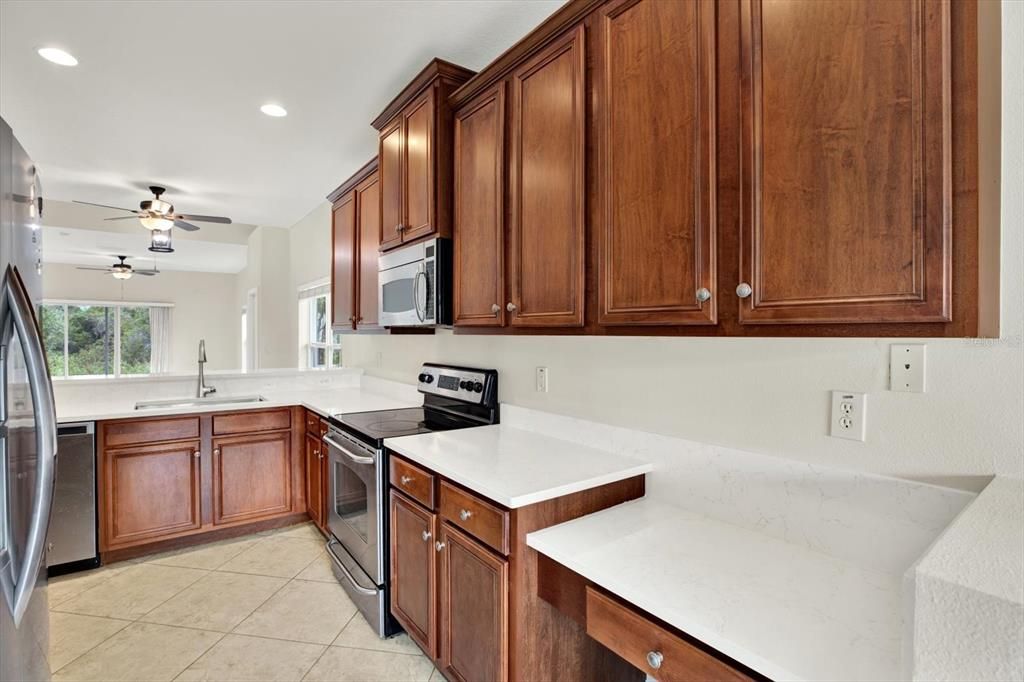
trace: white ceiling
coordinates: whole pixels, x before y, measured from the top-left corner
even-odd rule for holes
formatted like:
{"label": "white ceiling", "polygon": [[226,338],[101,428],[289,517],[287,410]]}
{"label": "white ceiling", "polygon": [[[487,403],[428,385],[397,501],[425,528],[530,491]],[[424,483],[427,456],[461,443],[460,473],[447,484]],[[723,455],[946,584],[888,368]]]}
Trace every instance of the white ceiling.
{"label": "white ceiling", "polygon": [[[237,222],[288,227],[306,214],[338,184],[376,153],[376,134],[369,122],[430,59],[436,56],[479,70],[559,7],[561,0],[281,1],[272,0],[184,1],[3,0],[0,4],[0,112],[39,167],[47,199],[78,199],[131,208],[146,197],[149,183],[168,186],[167,198],[179,211],[230,216]],[[79,58],[77,67],[61,67],[42,60],[35,52],[41,46],[59,46]],[[289,112],[286,118],[267,118],[258,108],[269,101],[284,105]]]}

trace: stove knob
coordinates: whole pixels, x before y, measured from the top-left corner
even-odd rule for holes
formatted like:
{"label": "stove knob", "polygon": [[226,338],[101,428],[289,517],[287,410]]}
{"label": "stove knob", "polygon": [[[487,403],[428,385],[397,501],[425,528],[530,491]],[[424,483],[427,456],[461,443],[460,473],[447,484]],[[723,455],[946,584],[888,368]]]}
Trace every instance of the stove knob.
{"label": "stove knob", "polygon": [[429,374],[425,374],[424,377],[424,382],[427,384],[431,384],[434,380],[433,376]]}
{"label": "stove knob", "polygon": [[459,384],[459,388],[464,390],[469,388],[471,383],[464,380],[461,380]]}
{"label": "stove knob", "polygon": [[483,390],[483,384],[480,382],[476,382],[475,384],[474,382],[472,389],[477,393],[481,393]]}
{"label": "stove knob", "polygon": [[426,383],[426,374],[422,373],[418,375],[418,381],[422,383]]}

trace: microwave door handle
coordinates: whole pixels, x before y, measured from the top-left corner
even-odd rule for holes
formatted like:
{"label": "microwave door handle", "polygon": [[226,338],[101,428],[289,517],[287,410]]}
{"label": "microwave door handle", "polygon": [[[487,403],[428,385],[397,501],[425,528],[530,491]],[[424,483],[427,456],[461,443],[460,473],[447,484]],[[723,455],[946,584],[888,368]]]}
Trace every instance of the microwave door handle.
{"label": "microwave door handle", "polygon": [[419,285],[421,275],[425,281],[426,279],[426,273],[421,270],[414,275],[413,296],[413,305],[418,319],[421,323],[425,321],[425,312],[426,305],[424,305],[424,310],[421,312],[419,301]]}
{"label": "microwave door handle", "polygon": [[0,573],[0,579],[16,627],[21,623],[31,599],[44,552],[54,485],[55,459],[57,453],[56,420],[54,400],[42,342],[29,296],[16,270],[8,265],[3,282],[4,319],[3,326],[4,346],[10,342],[12,325],[22,342],[36,420],[36,444],[37,462],[35,494],[25,552],[18,567],[18,557],[12,555],[9,569]]}

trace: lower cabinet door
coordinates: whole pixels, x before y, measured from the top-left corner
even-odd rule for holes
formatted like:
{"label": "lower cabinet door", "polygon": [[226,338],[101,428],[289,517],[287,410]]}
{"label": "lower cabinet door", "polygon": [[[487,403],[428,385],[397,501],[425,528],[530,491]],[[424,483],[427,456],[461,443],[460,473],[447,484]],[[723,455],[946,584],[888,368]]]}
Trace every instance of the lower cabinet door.
{"label": "lower cabinet door", "polygon": [[440,610],[441,668],[450,678],[467,682],[506,682],[508,678],[508,562],[490,551],[466,535],[446,524],[442,524],[440,542],[441,553]]}
{"label": "lower cabinet door", "polygon": [[290,431],[268,433],[213,439],[213,482],[214,524],[220,524],[255,520],[291,511],[291,436]]}
{"label": "lower cabinet door", "polygon": [[103,532],[101,538],[101,550],[172,536],[199,529],[201,525],[200,505],[201,493],[200,460],[200,440],[177,443],[107,450],[103,453],[102,504]]}
{"label": "lower cabinet door", "polygon": [[437,516],[396,492],[391,490],[390,497],[391,540],[391,612],[410,636],[432,660],[437,658],[436,614],[437,594]]}
{"label": "lower cabinet door", "polygon": [[305,492],[307,511],[312,521],[321,529],[325,526],[324,511],[324,500],[322,494],[322,471],[323,445],[317,437],[307,434],[305,438]]}

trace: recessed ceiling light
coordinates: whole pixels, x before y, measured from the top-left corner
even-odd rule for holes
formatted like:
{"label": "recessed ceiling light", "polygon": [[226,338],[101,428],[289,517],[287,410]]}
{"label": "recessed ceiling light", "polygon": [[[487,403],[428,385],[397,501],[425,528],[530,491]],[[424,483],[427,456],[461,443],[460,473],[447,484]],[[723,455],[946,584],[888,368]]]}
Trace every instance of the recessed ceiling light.
{"label": "recessed ceiling light", "polygon": [[53,47],[46,47],[38,49],[38,54],[45,59],[53,63],[64,66],[76,66],[79,62],[73,55],[61,49]]}
{"label": "recessed ceiling light", "polygon": [[265,104],[261,106],[260,110],[265,114],[272,117],[282,117],[287,116],[287,110],[281,106],[276,104]]}

